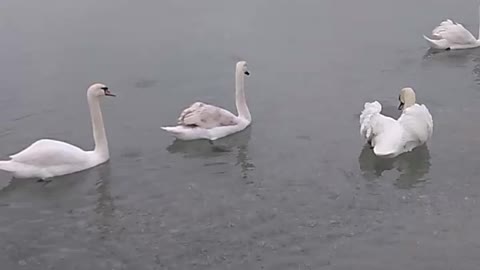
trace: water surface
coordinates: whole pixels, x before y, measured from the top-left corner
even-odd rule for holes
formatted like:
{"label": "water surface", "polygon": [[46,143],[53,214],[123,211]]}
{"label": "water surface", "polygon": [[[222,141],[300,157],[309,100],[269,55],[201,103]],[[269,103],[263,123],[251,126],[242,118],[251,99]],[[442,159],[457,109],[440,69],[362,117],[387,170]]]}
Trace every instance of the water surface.
{"label": "water surface", "polygon": [[[31,180],[12,179],[7,173],[0,173],[0,261],[4,269],[302,269],[476,269],[480,261],[480,211],[477,202],[479,198],[480,126],[480,50],[430,53],[421,37],[449,15],[476,34],[478,27],[477,1],[396,1],[388,0],[336,1],[245,0],[236,2],[215,0],[199,1],[56,0],[32,1],[3,0],[0,4],[1,62],[0,129],[0,153],[3,159],[42,137],[62,139],[85,148],[93,147],[85,90],[93,81],[104,81],[119,97],[105,100],[103,107],[112,160],[103,166],[41,184]],[[418,100],[429,107],[435,121],[434,136],[428,145],[390,161],[375,158],[359,136],[358,115],[365,101],[380,100],[388,114],[396,114],[398,91],[406,85],[416,88]],[[233,110],[234,62],[247,59],[252,76],[246,80],[247,98],[255,123],[243,132],[216,142],[177,142],[158,128],[173,123],[182,109],[198,99]]]}

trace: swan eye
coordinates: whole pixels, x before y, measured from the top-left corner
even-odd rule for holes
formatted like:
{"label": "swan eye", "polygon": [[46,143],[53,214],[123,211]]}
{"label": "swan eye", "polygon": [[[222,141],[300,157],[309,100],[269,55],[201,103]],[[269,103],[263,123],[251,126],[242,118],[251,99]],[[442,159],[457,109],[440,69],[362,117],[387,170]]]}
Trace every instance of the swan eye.
{"label": "swan eye", "polygon": [[101,89],[105,91],[108,90],[108,87],[101,87]]}

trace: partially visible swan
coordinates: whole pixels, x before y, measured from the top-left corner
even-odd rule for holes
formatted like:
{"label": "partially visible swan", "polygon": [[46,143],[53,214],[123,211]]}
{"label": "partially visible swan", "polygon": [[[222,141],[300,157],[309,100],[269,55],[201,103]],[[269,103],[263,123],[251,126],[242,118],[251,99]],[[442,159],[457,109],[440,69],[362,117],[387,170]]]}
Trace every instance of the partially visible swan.
{"label": "partially visible swan", "polygon": [[109,150],[100,105],[100,98],[103,96],[114,96],[104,84],[97,83],[90,86],[87,91],[87,98],[90,110],[95,146],[94,151],[85,151],[73,145],[60,141],[48,139],[42,139],[37,141],[19,153],[10,156],[11,160],[0,161],[0,169],[6,171],[12,172],[15,177],[20,178],[36,178],[45,179],[81,171],[98,165],[105,162],[109,159]]}
{"label": "partially visible swan", "polygon": [[404,111],[398,120],[385,116],[380,113],[382,109],[381,104],[377,101],[365,103],[364,108],[360,116],[360,133],[372,147],[375,154],[382,157],[395,157],[402,153],[411,151],[416,147],[425,143],[431,137],[433,130],[433,122],[431,114],[425,105],[415,104],[416,100],[415,93],[412,88],[402,88],[399,98],[400,102],[399,109]]}
{"label": "partially visible swan", "polygon": [[[475,48],[480,46],[480,24],[479,27],[479,39],[477,39],[467,30],[462,25],[451,20],[447,19],[434,29],[432,32],[433,39],[423,36],[428,43],[431,48],[436,49],[454,50],[459,49],[464,49]],[[480,5],[479,7],[479,19],[480,17]]]}
{"label": "partially visible swan", "polygon": [[252,119],[246,103],[244,88],[244,77],[249,75],[247,68],[247,62],[241,61],[236,64],[235,83],[235,99],[238,116],[222,108],[200,102],[195,102],[188,108],[183,111],[178,119],[178,125],[171,127],[161,127],[165,130],[177,138],[183,140],[189,140],[202,139],[215,140],[243,130],[250,125]]}

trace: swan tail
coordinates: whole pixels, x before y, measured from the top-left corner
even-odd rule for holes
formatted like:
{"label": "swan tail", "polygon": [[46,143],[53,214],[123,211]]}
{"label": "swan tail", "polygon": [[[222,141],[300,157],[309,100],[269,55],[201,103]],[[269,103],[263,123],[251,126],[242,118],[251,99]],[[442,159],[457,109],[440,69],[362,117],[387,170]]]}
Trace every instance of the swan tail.
{"label": "swan tail", "polygon": [[183,140],[209,139],[212,139],[210,134],[208,130],[201,128],[195,127],[191,127],[181,125],[170,127],[162,127],[160,128],[166,131],[178,139]]}
{"label": "swan tail", "polygon": [[181,125],[177,125],[179,126],[165,127],[161,127],[161,129],[162,129],[174,136],[175,138],[183,140],[190,140],[194,138],[190,138],[192,134],[191,134],[192,129]]}
{"label": "swan tail", "polygon": [[439,49],[444,50],[442,49],[447,49],[449,48],[449,44],[448,44],[447,40],[443,39],[436,40],[428,38],[427,36],[423,35],[423,37],[427,42],[430,47],[434,49]]}
{"label": "swan tail", "polygon": [[5,160],[7,161],[0,161],[0,170],[11,172],[17,171],[16,170],[16,163],[15,163],[10,160]]}
{"label": "swan tail", "polygon": [[390,158],[392,158],[398,155],[398,152],[394,149],[391,147],[385,147],[381,145],[376,145],[373,149],[374,154],[379,157]]}
{"label": "swan tail", "polygon": [[370,141],[374,134],[374,117],[380,114],[382,108],[381,104],[377,101],[373,101],[375,102],[368,102],[364,104],[364,110],[361,112],[360,117],[360,132],[362,136],[364,136],[370,143]]}
{"label": "swan tail", "polygon": [[184,128],[181,126],[175,126],[171,127],[162,127],[160,128],[170,133],[175,135],[176,134],[181,134]]}

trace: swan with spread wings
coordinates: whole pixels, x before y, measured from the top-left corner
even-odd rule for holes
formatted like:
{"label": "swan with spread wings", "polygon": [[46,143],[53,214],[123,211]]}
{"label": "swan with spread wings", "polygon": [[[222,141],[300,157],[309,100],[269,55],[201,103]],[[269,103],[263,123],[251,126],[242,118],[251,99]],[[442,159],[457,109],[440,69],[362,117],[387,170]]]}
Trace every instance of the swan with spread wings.
{"label": "swan with spread wings", "polygon": [[399,108],[403,113],[398,119],[394,119],[381,114],[382,106],[378,101],[370,102],[366,102],[360,116],[360,133],[367,141],[373,149],[375,155],[388,158],[393,158],[405,152],[408,152],[419,146],[424,144],[431,137],[433,130],[433,121],[430,113],[426,106],[417,104],[414,90],[408,87],[402,89],[399,96],[400,103]]}

